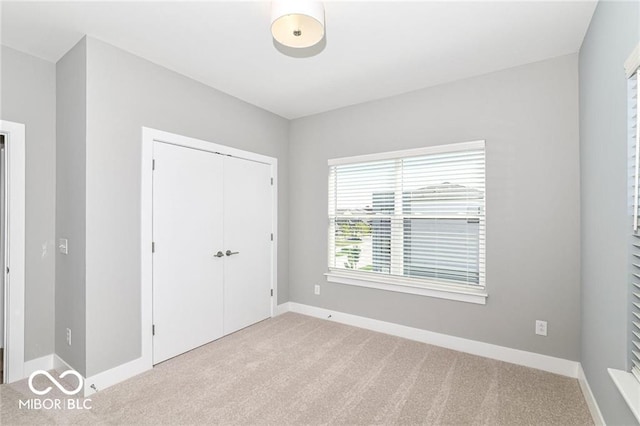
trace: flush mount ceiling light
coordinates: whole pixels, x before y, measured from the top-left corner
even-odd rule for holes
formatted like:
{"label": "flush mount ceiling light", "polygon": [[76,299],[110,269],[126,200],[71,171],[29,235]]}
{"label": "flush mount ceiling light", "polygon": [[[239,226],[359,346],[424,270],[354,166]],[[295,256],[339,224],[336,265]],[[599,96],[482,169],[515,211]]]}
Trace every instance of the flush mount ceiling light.
{"label": "flush mount ceiling light", "polygon": [[303,48],[310,47],[318,43],[324,36],[324,8],[322,3],[317,1],[298,0],[272,1],[271,16],[271,31],[274,39],[283,45],[295,48]]}

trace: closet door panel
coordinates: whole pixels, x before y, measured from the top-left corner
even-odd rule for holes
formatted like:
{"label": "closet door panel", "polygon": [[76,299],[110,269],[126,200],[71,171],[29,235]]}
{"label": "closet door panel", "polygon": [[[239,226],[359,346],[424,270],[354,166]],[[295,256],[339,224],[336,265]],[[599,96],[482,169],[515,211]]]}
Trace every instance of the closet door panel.
{"label": "closet door panel", "polygon": [[272,221],[272,198],[271,167],[266,164],[230,157],[224,157],[224,249],[230,253],[225,258],[224,283],[224,334],[230,333],[270,317],[271,313]]}
{"label": "closet door panel", "polygon": [[153,318],[155,333],[153,340],[153,360],[155,364],[221,337],[223,333],[223,269],[226,258],[214,256],[223,249],[223,157],[212,153],[158,142],[154,142],[155,168],[153,178],[153,236],[155,247],[153,258]]}

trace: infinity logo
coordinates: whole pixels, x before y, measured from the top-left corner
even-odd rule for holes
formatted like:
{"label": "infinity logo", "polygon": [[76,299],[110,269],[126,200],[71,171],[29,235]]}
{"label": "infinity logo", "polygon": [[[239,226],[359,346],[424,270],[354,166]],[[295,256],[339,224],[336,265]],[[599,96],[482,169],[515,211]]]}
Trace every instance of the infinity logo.
{"label": "infinity logo", "polygon": [[57,388],[65,394],[70,396],[78,393],[82,389],[83,385],[83,377],[77,372],[73,370],[68,370],[62,373],[59,377],[61,379],[69,375],[75,376],[78,380],[78,387],[70,392],[61,385],[58,381],[45,370],[35,370],[29,377],[28,384],[31,391],[35,394],[40,395],[44,395],[48,393],[52,390],[52,387],[50,386],[43,390],[38,390],[34,388],[33,383],[34,378],[38,375],[43,375],[47,377]]}

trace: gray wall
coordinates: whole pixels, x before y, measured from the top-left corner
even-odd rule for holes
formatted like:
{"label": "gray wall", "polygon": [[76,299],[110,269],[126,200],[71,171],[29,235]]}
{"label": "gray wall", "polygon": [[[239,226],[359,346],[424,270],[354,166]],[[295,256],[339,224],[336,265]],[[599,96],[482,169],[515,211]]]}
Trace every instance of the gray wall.
{"label": "gray wall", "polygon": [[55,181],[56,177],[55,154],[55,119],[55,65],[6,47],[1,46],[0,119],[22,123],[26,125],[26,237],[25,314],[25,359],[29,360],[50,354],[54,349],[54,296],[55,252],[54,240],[55,228]]}
{"label": "gray wall", "polygon": [[[68,239],[68,255],[57,253],[56,258],[55,325],[55,353],[86,377],[86,282],[85,278],[86,220],[86,174],[87,168],[86,151],[86,96],[86,65],[87,59],[85,38],[61,58],[56,65],[57,144],[56,161],[56,237]],[[66,339],[66,328],[72,330],[72,345],[68,346]]]}
{"label": "gray wall", "polygon": [[630,228],[627,213],[627,85],[623,67],[624,62],[640,39],[640,2],[604,2],[598,4],[580,52],[580,163],[581,167],[582,313],[582,366],[607,424],[634,424],[635,420],[607,373],[607,368],[627,369],[628,351],[628,310],[627,247]]}
{"label": "gray wall", "polygon": [[288,162],[288,121],[282,118],[97,40],[87,38],[87,157],[86,174],[87,262],[87,375],[92,375],[136,358],[140,356],[140,199],[141,127],[145,126],[193,137],[278,158],[279,174],[279,233],[278,298],[281,303],[288,300],[288,202],[287,198]]}
{"label": "gray wall", "polygon": [[[578,93],[577,54],[545,61],[292,121],[290,134],[290,296],[293,301],[447,334],[577,361],[580,357],[579,220]],[[323,275],[327,269],[327,159],[332,158],[474,140],[486,139],[487,183],[487,305],[480,305],[329,283]],[[535,336],[534,329],[535,319],[548,320],[548,337]],[[321,295],[313,296],[313,284],[321,284]]]}

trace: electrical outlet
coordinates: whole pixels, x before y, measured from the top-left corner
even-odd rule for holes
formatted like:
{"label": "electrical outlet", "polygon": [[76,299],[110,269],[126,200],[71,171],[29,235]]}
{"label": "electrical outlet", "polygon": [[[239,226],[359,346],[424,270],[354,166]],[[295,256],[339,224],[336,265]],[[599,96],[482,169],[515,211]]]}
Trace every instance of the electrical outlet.
{"label": "electrical outlet", "polygon": [[66,328],[66,339],[68,346],[71,346],[71,330],[70,328]]}
{"label": "electrical outlet", "polygon": [[316,295],[320,295],[320,285],[315,285],[314,290],[314,294]]}
{"label": "electrical outlet", "polygon": [[543,336],[547,336],[547,321],[537,320],[536,319],[535,328],[535,334]]}

